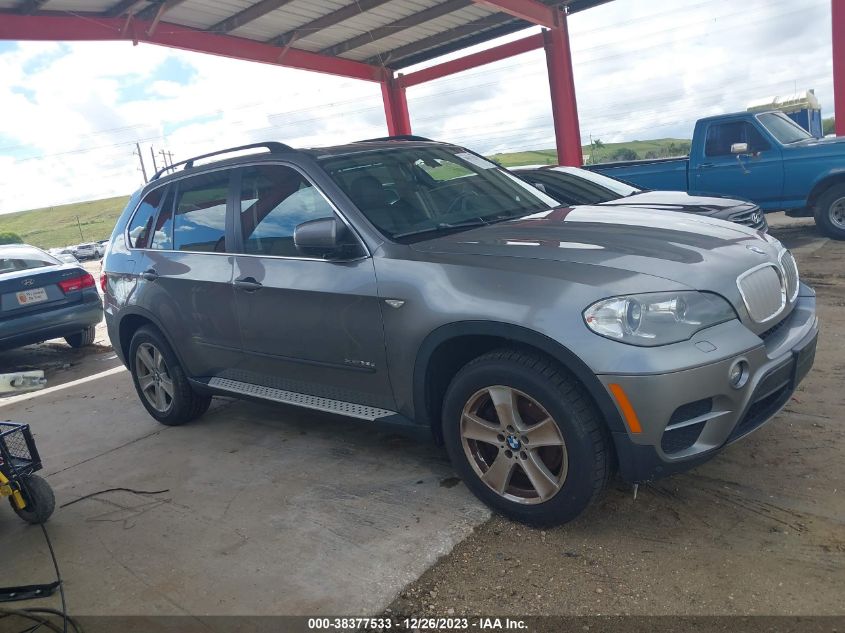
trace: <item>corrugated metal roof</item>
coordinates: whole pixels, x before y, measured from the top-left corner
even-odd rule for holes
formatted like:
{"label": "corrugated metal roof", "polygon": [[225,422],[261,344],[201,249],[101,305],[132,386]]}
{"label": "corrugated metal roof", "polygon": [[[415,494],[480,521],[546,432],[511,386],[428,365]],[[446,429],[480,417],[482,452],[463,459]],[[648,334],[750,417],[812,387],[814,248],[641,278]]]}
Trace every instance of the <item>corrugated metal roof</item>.
{"label": "corrugated metal roof", "polygon": [[[5,13],[21,13],[34,16],[68,14],[83,18],[137,18],[153,22],[155,28],[166,29],[168,24],[243,38],[279,46],[281,56],[286,47],[396,69],[419,63],[443,54],[531,26],[530,23],[470,0],[0,0],[0,21]],[[611,0],[563,0],[571,14]],[[550,6],[560,4],[561,0],[536,0]]]}

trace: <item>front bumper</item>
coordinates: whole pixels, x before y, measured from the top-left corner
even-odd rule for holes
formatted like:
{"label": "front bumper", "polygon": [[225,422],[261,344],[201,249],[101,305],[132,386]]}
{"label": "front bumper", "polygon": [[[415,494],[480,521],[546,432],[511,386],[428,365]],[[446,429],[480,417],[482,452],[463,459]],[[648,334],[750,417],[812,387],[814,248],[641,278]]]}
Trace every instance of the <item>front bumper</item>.
{"label": "front bumper", "polygon": [[[609,385],[614,384],[622,388],[640,424],[641,432],[613,431],[613,436],[622,477],[633,482],[647,481],[692,468],[712,457],[722,448],[748,434],[772,418],[789,400],[798,385],[811,369],[814,360],[819,327],[815,309],[815,296],[809,288],[802,286],[802,291],[791,313],[767,336],[751,349],[737,350],[714,362],[673,372],[643,375],[600,374],[599,378],[610,393]],[[738,389],[731,386],[728,379],[730,369],[739,359],[748,362],[748,380]]]}

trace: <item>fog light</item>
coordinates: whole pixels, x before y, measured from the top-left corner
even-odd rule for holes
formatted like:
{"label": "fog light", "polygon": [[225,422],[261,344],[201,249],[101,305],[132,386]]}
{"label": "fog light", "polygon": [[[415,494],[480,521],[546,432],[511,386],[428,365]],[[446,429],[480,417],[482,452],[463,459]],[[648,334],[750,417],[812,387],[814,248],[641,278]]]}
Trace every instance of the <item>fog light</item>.
{"label": "fog light", "polygon": [[747,362],[743,360],[739,360],[734,363],[730,369],[729,374],[729,381],[732,387],[736,389],[740,389],[747,383],[749,375],[749,366]]}

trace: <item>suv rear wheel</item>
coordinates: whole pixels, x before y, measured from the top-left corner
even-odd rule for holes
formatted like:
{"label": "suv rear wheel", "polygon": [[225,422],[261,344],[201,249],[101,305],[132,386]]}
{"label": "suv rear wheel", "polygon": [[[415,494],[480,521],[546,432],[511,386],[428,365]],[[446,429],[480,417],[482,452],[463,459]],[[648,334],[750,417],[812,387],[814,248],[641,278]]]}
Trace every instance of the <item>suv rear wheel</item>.
{"label": "suv rear wheel", "polygon": [[454,378],[447,391],[443,409],[443,428],[446,447],[453,465],[473,493],[497,511],[514,519],[537,525],[560,524],[577,517],[603,490],[610,476],[609,440],[599,415],[582,386],[553,362],[538,354],[512,349],[504,349],[485,354],[466,365]]}
{"label": "suv rear wheel", "polygon": [[171,347],[160,333],[152,326],[145,326],[138,329],[131,341],[129,357],[129,364],[136,390],[142,403],[150,414],[161,423],[173,426],[183,424],[203,415],[210,405],[211,396],[197,393],[190,384],[184,371]]}

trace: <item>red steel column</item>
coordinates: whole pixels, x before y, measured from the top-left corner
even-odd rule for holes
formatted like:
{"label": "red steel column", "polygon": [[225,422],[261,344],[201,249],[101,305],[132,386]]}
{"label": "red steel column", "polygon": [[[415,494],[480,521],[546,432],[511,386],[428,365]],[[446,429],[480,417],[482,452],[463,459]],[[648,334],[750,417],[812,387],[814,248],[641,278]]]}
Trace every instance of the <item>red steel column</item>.
{"label": "red steel column", "polygon": [[831,0],[832,22],[832,37],[833,77],[834,91],[835,129],[837,136],[845,136],[845,0]]}
{"label": "red steel column", "polygon": [[395,78],[387,78],[381,83],[384,106],[389,136],[408,135],[412,134],[405,87]]}
{"label": "red steel column", "polygon": [[[558,160],[561,165],[576,166],[582,165],[582,152],[575,90],[568,30],[566,16],[564,9],[557,12],[558,25],[554,28],[544,32],[546,58],[548,71]],[[845,0],[832,0],[836,2]]]}

